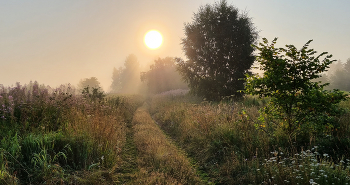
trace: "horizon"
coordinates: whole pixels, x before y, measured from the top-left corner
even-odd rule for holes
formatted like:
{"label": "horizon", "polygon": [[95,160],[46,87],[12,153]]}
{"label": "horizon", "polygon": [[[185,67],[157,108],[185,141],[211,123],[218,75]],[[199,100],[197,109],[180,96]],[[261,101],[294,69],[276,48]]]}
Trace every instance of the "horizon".
{"label": "horizon", "polygon": [[[202,5],[218,2],[206,0],[196,1],[162,1],[158,0],[121,2],[113,1],[109,2],[83,1],[61,1],[49,2],[42,0],[38,1],[23,1],[19,2],[5,1],[0,1],[0,41],[0,69],[0,84],[11,86],[19,82],[23,85],[33,81],[53,87],[69,83],[76,86],[81,79],[95,77],[99,80],[103,89],[107,91],[112,82],[113,68],[123,67],[126,57],[130,54],[135,54],[140,62],[143,72],[149,70],[149,66],[156,58],[175,57],[185,58],[180,42],[184,35],[184,23],[191,22],[194,15]],[[343,0],[333,2],[324,0],[320,1],[266,2],[247,0],[249,1],[227,0],[228,5],[233,5],[243,12],[246,11],[259,32],[259,43],[263,37],[271,41],[274,37],[278,37],[277,46],[283,46],[290,43],[300,49],[309,40],[314,40],[309,46],[320,53],[325,51],[333,55],[333,59],[345,62],[350,56],[350,45],[346,42],[350,40],[350,24],[346,19],[350,14],[347,10],[350,2]],[[158,30],[163,36],[163,44],[157,49],[152,50],[147,48],[143,42],[143,37],[146,32],[153,29]]]}

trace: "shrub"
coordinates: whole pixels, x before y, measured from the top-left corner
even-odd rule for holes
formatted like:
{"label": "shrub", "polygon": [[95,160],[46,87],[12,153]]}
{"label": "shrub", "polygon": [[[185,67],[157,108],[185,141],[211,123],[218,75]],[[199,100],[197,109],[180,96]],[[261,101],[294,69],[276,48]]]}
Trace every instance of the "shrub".
{"label": "shrub", "polygon": [[312,49],[308,49],[311,39],[298,51],[294,45],[286,45],[287,48],[275,48],[277,38],[274,39],[270,45],[265,37],[259,46],[254,46],[259,52],[256,60],[259,62],[264,73],[262,77],[255,75],[247,75],[246,93],[264,96],[271,97],[271,101],[262,111],[260,128],[266,130],[266,127],[275,127],[280,128],[288,134],[290,138],[301,133],[312,134],[329,132],[329,128],[336,128],[335,116],[340,115],[342,111],[337,104],[346,99],[346,95],[342,92],[338,90],[330,91],[323,90],[324,86],[329,85],[311,81],[321,75],[334,60],[330,60],[332,55],[328,55],[321,59],[328,52],[324,52],[317,56],[313,55],[317,52]]}

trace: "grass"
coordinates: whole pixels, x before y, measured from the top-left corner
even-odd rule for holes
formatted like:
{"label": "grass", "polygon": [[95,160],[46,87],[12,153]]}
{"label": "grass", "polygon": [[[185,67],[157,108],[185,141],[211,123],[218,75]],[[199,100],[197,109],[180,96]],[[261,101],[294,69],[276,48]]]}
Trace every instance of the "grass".
{"label": "grass", "polygon": [[350,125],[350,100],[342,102],[338,105],[346,110],[342,116],[335,118],[337,125],[329,128],[325,133],[299,135],[298,137],[291,138],[274,126],[267,129],[260,124],[259,110],[267,104],[269,100],[251,96],[247,96],[237,102],[227,99],[220,102],[208,102],[186,94],[188,91],[176,90],[167,92],[151,97],[146,104],[143,97],[134,95],[121,96],[109,93],[106,97],[75,94],[71,86],[62,86],[56,89],[41,85],[35,82],[24,86],[18,85],[10,88],[0,87],[0,184],[333,184],[345,184],[350,182]]}
{"label": "grass", "polygon": [[134,183],[141,184],[201,184],[201,180],[185,154],[178,150],[176,146],[172,144],[150,116],[146,109],[147,104],[145,104],[137,110],[133,119],[134,139],[139,155],[138,159],[139,169],[138,177]]}
{"label": "grass", "polygon": [[[265,105],[269,100],[250,96],[246,96],[243,100],[234,102],[228,100],[220,102],[202,102],[188,95],[180,95],[176,96],[157,96],[152,99],[150,111],[165,132],[197,162],[201,170],[208,174],[211,181],[220,184],[288,184],[310,184],[311,179],[313,183],[323,184],[327,182],[334,182],[339,178],[341,183],[348,183],[350,178],[348,168],[345,164],[339,167],[341,159],[350,159],[349,138],[349,112],[338,118],[340,128],[334,128],[331,134],[318,136],[309,135],[293,138],[291,145],[287,135],[277,129],[272,132],[259,128],[259,109]],[[321,170],[312,166],[317,164],[322,165],[322,170],[327,171],[327,179],[321,178],[310,178],[309,171],[302,170],[303,179],[297,178],[296,171],[300,165],[309,169]],[[311,157],[311,155],[293,160],[296,155],[302,156],[307,151],[311,151],[316,145],[319,155]],[[350,108],[350,103],[342,102],[340,106]],[[292,165],[291,161],[298,161],[298,166]],[[284,156],[276,156],[276,151]],[[330,158],[320,158],[325,154]],[[272,163],[266,163],[266,161],[272,161]],[[265,172],[269,174],[264,176]]]}
{"label": "grass", "polygon": [[98,184],[113,184],[114,176],[110,171],[122,161],[122,149],[126,142],[126,123],[131,121],[133,113],[143,100],[141,97],[133,96],[123,97],[111,95],[103,99],[95,99],[77,94],[70,86],[65,86],[55,89],[34,82],[23,86],[18,84],[14,87],[0,87],[0,168],[1,172],[0,179],[1,184]]}

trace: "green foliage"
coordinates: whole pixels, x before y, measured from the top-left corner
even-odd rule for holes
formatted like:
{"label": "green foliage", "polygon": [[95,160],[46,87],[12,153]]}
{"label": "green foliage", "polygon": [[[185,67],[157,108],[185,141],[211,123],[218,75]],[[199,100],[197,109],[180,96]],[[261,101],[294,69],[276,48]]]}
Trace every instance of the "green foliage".
{"label": "green foliage", "polygon": [[100,89],[102,88],[98,88],[92,87],[92,91],[90,93],[90,87],[88,86],[84,88],[82,92],[82,95],[86,98],[91,99],[89,100],[94,101],[98,100],[100,103],[106,95],[104,94],[103,90]]}
{"label": "green foliage", "polygon": [[7,151],[1,148],[0,149],[0,184],[18,184],[18,178],[15,176],[11,175],[11,174],[8,163],[7,158]]}
{"label": "green foliage", "polygon": [[221,1],[213,5],[207,5],[200,7],[199,12],[194,14],[193,22],[185,24],[185,33],[186,37],[182,40],[182,44],[185,54],[189,60],[185,61],[181,59],[177,59],[180,72],[189,86],[192,93],[210,100],[218,100],[224,97],[233,95],[237,97],[241,97],[242,93],[238,91],[244,89],[244,78],[254,61],[254,57],[252,54],[254,50],[251,44],[255,43],[257,37],[257,33],[250,18],[244,13],[239,13],[238,9],[231,5],[227,5],[227,1]]}
{"label": "green foliage", "polygon": [[153,62],[155,63],[150,66],[150,70],[141,74],[141,81],[146,81],[147,83],[149,92],[154,93],[159,93],[175,89],[182,89],[187,88],[187,85],[183,82],[181,81],[181,77],[177,71],[176,70],[176,66],[174,58],[168,57],[162,59],[160,58],[159,58]]}
{"label": "green foliage", "polygon": [[[83,95],[74,95],[74,89],[63,86],[53,89],[34,82],[22,87],[19,83],[14,87],[6,87],[0,85],[0,184],[76,184],[84,181],[85,184],[95,184],[105,178],[103,174],[90,179],[89,175],[111,168],[117,165],[125,137],[125,122],[130,121],[136,108],[144,102],[140,96],[120,97],[121,98],[111,97],[105,101],[100,101],[106,95],[97,88],[85,88]],[[81,176],[83,181],[76,182]]]}
{"label": "green foliage", "polygon": [[61,152],[56,153],[52,156],[49,154],[47,149],[46,148],[42,148],[42,150],[38,153],[34,153],[31,162],[34,166],[34,172],[36,175],[36,182],[44,181],[44,182],[48,179],[50,179],[50,183],[58,182],[62,179],[64,174],[63,169],[59,164],[58,161],[60,157],[67,159],[65,153]]}
{"label": "green foliage", "polygon": [[311,40],[304,45],[301,50],[297,50],[295,46],[286,44],[286,48],[275,48],[277,38],[275,38],[269,46],[267,39],[264,38],[262,43],[258,46],[254,46],[259,52],[256,60],[259,62],[264,73],[262,77],[255,75],[256,76],[247,75],[247,80],[245,93],[256,94],[260,96],[264,96],[271,97],[271,103],[263,109],[261,119],[264,123],[260,126],[262,128],[269,126],[266,120],[270,120],[274,126],[281,128],[289,134],[297,134],[303,132],[313,133],[318,132],[318,133],[327,132],[327,127],[335,127],[335,116],[341,114],[341,109],[336,105],[341,101],[346,99],[346,95],[338,90],[330,91],[322,90],[327,84],[322,84],[312,81],[320,76],[334,60],[330,60],[331,55],[327,55],[324,59],[320,58],[328,53],[324,52],[315,57],[314,54],[317,52],[312,49],[308,49]]}
{"label": "green foliage", "polygon": [[[36,82],[35,82],[28,85],[22,86],[18,83],[15,87],[6,89],[0,87],[0,106],[1,104],[0,113],[0,133],[16,129],[20,135],[21,135],[27,132],[38,131],[54,131],[58,130],[62,123],[61,121],[64,116],[72,107],[77,105],[77,101],[81,97],[74,97],[74,90],[69,85],[54,89],[40,85]],[[0,134],[0,139],[4,135]]]}
{"label": "green foliage", "polygon": [[[193,102],[190,97],[188,95],[175,97],[169,96],[155,96],[151,103],[151,111],[159,126],[182,148],[193,158],[201,171],[206,173],[210,181],[216,184],[314,184],[344,184],[349,183],[350,156],[349,137],[350,130],[349,123],[350,117],[348,113],[339,117],[343,122],[338,129],[334,128],[330,135],[298,135],[290,144],[290,136],[280,128],[272,127],[269,133],[259,131],[254,126],[259,123],[259,109],[266,105],[270,98],[259,99],[255,96],[247,95],[240,101],[234,102],[230,101],[217,103],[199,102]],[[350,99],[341,103],[342,107],[350,108]],[[277,108],[273,105],[270,109]],[[272,123],[266,120],[266,124]],[[276,120],[270,116],[269,119]]]}

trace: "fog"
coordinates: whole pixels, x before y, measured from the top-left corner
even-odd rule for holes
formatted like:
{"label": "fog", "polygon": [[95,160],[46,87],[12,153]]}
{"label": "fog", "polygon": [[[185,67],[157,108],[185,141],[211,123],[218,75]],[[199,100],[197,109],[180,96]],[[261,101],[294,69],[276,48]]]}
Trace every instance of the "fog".
{"label": "fog", "polygon": [[[184,23],[192,20],[193,13],[202,5],[216,2],[208,0],[189,1],[183,0],[174,1],[166,0],[100,1],[85,0],[64,1],[26,0],[22,1],[0,1],[0,84],[7,86],[13,85],[17,82],[24,84],[34,81],[53,87],[70,83],[76,87],[81,79],[96,77],[105,92],[110,90],[114,68],[124,67],[125,60],[130,54],[134,54],[139,62],[140,72],[145,72],[149,70],[149,65],[154,63],[154,59],[169,57],[180,57],[185,58],[180,43],[184,33]],[[347,19],[350,15],[348,9],[350,2],[345,0],[333,1],[306,1],[274,2],[228,0],[228,4],[232,4],[248,13],[259,32],[260,38],[265,37],[271,40],[275,37],[279,37],[278,43],[282,46],[286,44],[293,44],[299,48],[309,40],[314,39],[310,47],[320,52],[327,51],[332,54],[334,59],[345,61],[350,57],[350,24]],[[157,29],[163,36],[164,41],[159,49],[151,50],[146,47],[143,42],[143,36],[150,29]]]}

